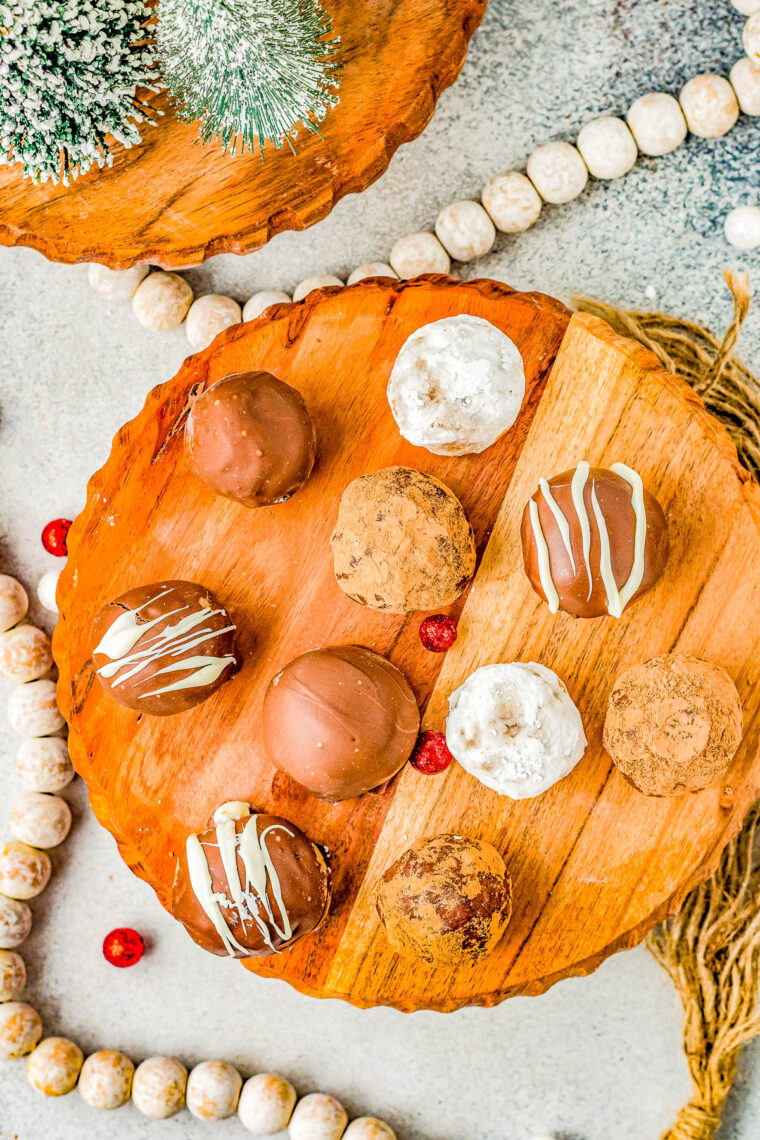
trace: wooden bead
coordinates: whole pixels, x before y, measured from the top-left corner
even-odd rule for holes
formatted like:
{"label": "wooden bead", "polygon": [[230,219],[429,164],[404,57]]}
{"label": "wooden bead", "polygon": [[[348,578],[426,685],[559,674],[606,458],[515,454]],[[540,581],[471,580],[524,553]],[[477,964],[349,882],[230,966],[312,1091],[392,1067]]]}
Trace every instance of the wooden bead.
{"label": "wooden bead", "polygon": [[752,116],[760,116],[760,66],[755,65],[749,58],[743,57],[733,67],[730,74],[730,81],[736,95],[741,111],[745,114]]}
{"label": "wooden bead", "polygon": [[342,1104],[331,1096],[321,1093],[314,1093],[306,1096],[297,1103],[289,1125],[289,1135],[292,1140],[340,1140],[348,1123],[348,1116]]}
{"label": "wooden bead", "polygon": [[497,228],[502,232],[515,233],[524,231],[531,227],[539,217],[542,207],[542,200],[532,183],[524,174],[514,171],[510,171],[492,178],[484,187],[481,196],[483,205]]}
{"label": "wooden bead", "polygon": [[634,165],[638,156],[638,149],[628,126],[622,119],[614,116],[602,116],[584,125],[580,132],[577,141],[578,149],[590,173],[597,179],[609,180],[620,177],[628,172]]}
{"label": "wooden bead", "polygon": [[440,211],[435,224],[436,235],[452,259],[464,262],[468,262],[483,256],[488,253],[493,246],[496,235],[494,224],[481,203],[469,200],[461,200],[449,204]]}
{"label": "wooden bead", "polygon": [[27,1059],[27,1078],[33,1087],[48,1097],[55,1097],[69,1094],[76,1085],[83,1063],[83,1053],[75,1043],[65,1038],[51,1037],[41,1041]]}
{"label": "wooden bead", "polygon": [[88,277],[89,283],[93,290],[101,296],[118,301],[125,301],[132,298],[139,285],[149,273],[149,265],[137,265],[124,270],[113,270],[103,265],[93,263],[88,266]]}
{"label": "wooden bead", "polygon": [[750,16],[744,28],[743,35],[743,43],[745,51],[747,55],[753,63],[760,64],[760,10]]}
{"label": "wooden bead", "polygon": [[28,792],[19,798],[12,807],[10,818],[10,829],[14,838],[33,847],[45,849],[55,847],[65,840],[70,830],[72,819],[68,803],[58,796],[35,792]]}
{"label": "wooden bead", "polygon": [[724,226],[726,238],[731,245],[743,251],[752,250],[760,246],[760,207],[751,205],[737,207],[730,211],[725,220]]}
{"label": "wooden bead", "polygon": [[405,280],[424,274],[448,274],[450,267],[450,257],[435,235],[428,232],[406,234],[396,242],[390,254],[390,264],[400,279]]}
{"label": "wooden bead", "polygon": [[3,633],[19,623],[26,615],[28,611],[28,598],[26,592],[20,582],[8,575],[0,575],[0,633]]}
{"label": "wooden bead", "polygon": [[628,124],[639,149],[645,155],[658,156],[670,153],[683,143],[688,133],[686,121],[680,105],[672,95],[662,92],[651,92],[642,96],[631,105],[627,115]]}
{"label": "wooden bead", "polygon": [[40,894],[46,887],[51,873],[50,857],[43,851],[37,850],[20,841],[12,840],[0,845],[0,894],[16,900],[25,900],[33,898]]}
{"label": "wooden bead", "polygon": [[75,774],[70,758],[66,741],[56,737],[40,737],[23,741],[16,755],[15,768],[17,777],[32,791],[53,793],[58,792],[70,784]]}
{"label": "wooden bead", "polygon": [[157,272],[147,277],[138,287],[133,298],[133,310],[136,318],[142,326],[153,331],[170,331],[179,327],[185,318],[193,299],[193,290],[184,278],[175,273]]}
{"label": "wooden bead", "polygon": [[0,950],[0,1003],[17,1000],[22,994],[26,984],[26,970],[24,962],[20,955],[11,950]]}
{"label": "wooden bead", "polygon": [[231,1064],[221,1061],[207,1061],[199,1064],[191,1071],[188,1079],[186,1096],[188,1110],[197,1118],[203,1120],[221,1120],[232,1116],[236,1110],[242,1084],[242,1078],[238,1072]]}
{"label": "wooden bead", "polygon": [[241,1124],[250,1132],[258,1136],[274,1135],[284,1130],[289,1123],[297,1098],[295,1090],[289,1081],[277,1075],[268,1073],[260,1073],[247,1080],[243,1086],[238,1106],[238,1114]]}
{"label": "wooden bead", "polygon": [[44,631],[31,625],[20,625],[0,635],[0,675],[7,680],[20,684],[37,680],[45,675],[52,668],[53,660],[50,639]]}
{"label": "wooden bead", "polygon": [[61,729],[66,723],[57,706],[55,683],[46,679],[31,682],[17,687],[12,693],[8,701],[7,714],[11,726],[22,735],[32,738],[51,735]]}
{"label": "wooden bead", "polygon": [[246,303],[242,315],[243,322],[251,321],[259,316],[272,305],[292,302],[292,297],[284,291],[276,290],[265,290],[253,294]]}
{"label": "wooden bead", "polygon": [[132,1100],[134,1105],[142,1114],[151,1119],[167,1119],[177,1114],[184,1106],[188,1075],[187,1068],[174,1058],[165,1056],[157,1056],[143,1061],[137,1068],[134,1075],[132,1091]]}
{"label": "wooden bead", "polygon": [[302,300],[312,291],[330,287],[343,287],[344,283],[341,279],[333,275],[314,275],[303,280],[293,289],[293,301],[298,302]]}
{"label": "wooden bead", "polygon": [[30,1053],[38,1043],[42,1035],[42,1024],[38,1013],[31,1006],[22,1002],[11,1001],[0,1005],[0,1060],[15,1059]]}
{"label": "wooden bead", "polygon": [[395,1132],[384,1122],[376,1118],[363,1117],[352,1120],[344,1134],[343,1140],[396,1140]]}
{"label": "wooden bead", "polygon": [[101,1110],[112,1110],[120,1107],[129,1101],[134,1073],[134,1065],[126,1055],[117,1051],[103,1050],[92,1054],[85,1060],[81,1070],[78,1088],[83,1101],[90,1107]]}
{"label": "wooden bead", "polygon": [[704,74],[691,79],[683,88],[680,95],[680,103],[691,133],[700,138],[712,138],[721,136],[732,128],[739,116],[739,108],[735,93],[727,80],[720,75]]}
{"label": "wooden bead", "polygon": [[528,176],[542,198],[552,204],[564,204],[579,196],[587,185],[588,171],[580,154],[572,145],[566,142],[556,141],[540,147],[530,156],[527,166]]}
{"label": "wooden bead", "polygon": [[372,262],[363,264],[356,268],[348,277],[347,284],[352,285],[369,278],[380,277],[388,277],[396,279],[397,275],[389,264],[378,262]]}
{"label": "wooden bead", "polygon": [[41,605],[48,611],[52,613],[58,613],[57,607],[56,596],[57,586],[60,575],[60,571],[47,571],[40,579],[37,585],[36,593]]}
{"label": "wooden bead", "polygon": [[188,311],[185,323],[186,336],[192,348],[197,352],[209,346],[220,332],[241,322],[242,316],[240,305],[232,298],[216,294],[207,294],[195,300]]}
{"label": "wooden bead", "polygon": [[0,894],[0,948],[10,950],[22,944],[28,936],[32,927],[32,912],[24,902]]}

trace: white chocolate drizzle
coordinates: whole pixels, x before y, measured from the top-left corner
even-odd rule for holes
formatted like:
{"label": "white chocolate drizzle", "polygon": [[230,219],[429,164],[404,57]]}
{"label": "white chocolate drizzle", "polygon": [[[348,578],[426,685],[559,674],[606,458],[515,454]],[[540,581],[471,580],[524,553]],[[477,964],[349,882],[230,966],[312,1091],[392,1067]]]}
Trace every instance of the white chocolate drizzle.
{"label": "white chocolate drizzle", "polygon": [[[190,688],[201,688],[213,684],[227,667],[235,662],[234,655],[216,656],[193,655],[192,650],[210,640],[235,629],[233,623],[220,629],[200,628],[212,617],[226,614],[223,609],[202,608],[194,611],[188,605],[180,606],[150,621],[138,622],[138,616],[143,609],[171,593],[173,586],[161,591],[134,610],[126,610],[115,619],[93,652],[108,657],[111,661],[96,671],[106,679],[114,678],[112,688],[125,683],[164,657],[178,658],[138,683],[148,682],[159,676],[181,671],[190,671],[187,676],[158,688],[153,688],[139,694],[139,699]],[[146,637],[156,625],[186,611],[190,611],[158,633]]]}
{"label": "white chocolate drizzle", "polygon": [[[637,472],[623,463],[614,463],[610,469],[631,487],[631,504],[635,515],[634,556],[628,579],[622,587],[618,587],[612,567],[610,538],[606,520],[599,504],[594,480],[591,489],[591,504],[599,535],[600,547],[600,562],[599,569],[605,591],[607,612],[613,617],[620,618],[624,610],[639,588],[644,577],[647,522],[643,483]],[[588,601],[593,591],[593,579],[590,561],[591,534],[589,518],[584,499],[584,491],[589,478],[590,467],[587,461],[578,464],[571,481],[571,497],[581,533],[582,552],[588,581]],[[535,542],[539,579],[551,612],[557,612],[560,600],[551,569],[551,558],[535,498],[529,501],[529,516]],[[571,542],[569,522],[553,496],[549,483],[543,477],[539,482],[540,491],[555,520],[564,546],[568,553],[574,573],[576,568]]]}
{"label": "white chocolate drizzle", "polygon": [[[255,924],[265,944],[274,951],[274,935],[286,943],[292,936],[292,928],[282,895],[281,883],[267,846],[266,839],[270,832],[279,830],[293,839],[294,833],[281,823],[271,824],[258,834],[257,815],[252,815],[241,832],[237,833],[236,822],[251,811],[241,812],[247,805],[234,802],[220,806],[214,814],[216,840],[227,882],[228,893],[214,890],[207,857],[203,849],[205,845],[196,834],[188,836],[186,850],[190,885],[199,903],[219,935],[226,951],[233,957],[238,950],[246,955],[251,951],[235,939],[224,917],[223,908],[235,908],[244,929],[250,923]],[[238,857],[243,864],[244,876],[241,880]],[[279,921],[275,918],[273,902],[277,906]]]}

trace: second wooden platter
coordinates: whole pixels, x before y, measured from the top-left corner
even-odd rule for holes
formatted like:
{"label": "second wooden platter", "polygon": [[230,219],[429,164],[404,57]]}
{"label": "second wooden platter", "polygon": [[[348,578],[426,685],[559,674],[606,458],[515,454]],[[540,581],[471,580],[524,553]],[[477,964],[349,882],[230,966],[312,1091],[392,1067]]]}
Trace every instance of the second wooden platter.
{"label": "second wooden platter", "polygon": [[418,136],[432,116],[438,95],[456,79],[463,65],[469,40],[482,18],[488,0],[324,0],[341,42],[336,56],[343,68],[339,104],[321,124],[321,137],[301,128],[292,149],[265,146],[264,162],[259,154],[223,155],[220,142],[198,143],[198,124],[179,122],[165,94],[147,99],[162,115],[155,126],[144,125],[142,144],[128,150],[115,146],[113,168],[90,172],[68,185],[36,184],[21,176],[19,165],[0,166],[0,244],[31,246],[52,260],[64,262],[97,261],[119,270],[141,261],[172,269],[193,266],[219,253],[243,254],[259,248],[280,231],[305,228],[327,216],[336,202],[347,194],[363,191],[383,173],[398,146]]}
{"label": "second wooden platter", "polygon": [[[306,938],[284,954],[245,962],[256,973],[283,978],[306,993],[371,1005],[450,1010],[465,1004],[493,1004],[512,993],[538,993],[560,978],[590,971],[614,950],[632,945],[710,870],[760,787],[758,651],[760,644],[760,493],[738,461],[727,436],[685,384],[659,370],[649,353],[592,318],[573,315],[547,296],[514,293],[496,283],[433,278],[401,284],[381,280],[311,295],[302,304],[277,307],[255,322],[230,330],[150,395],[142,413],[117,434],[110,459],[90,483],[87,505],[69,533],[70,556],[59,587],[60,618],[55,640],[60,703],[70,725],[70,748],[99,820],[114,834],[125,860],[169,906],[175,859],[189,831],[201,831],[219,802],[238,798],[291,819],[330,851],[335,891],[332,912],[318,937]],[[320,644],[360,642],[386,654],[406,672],[425,711],[425,725],[442,728],[448,694],[477,665],[500,660],[540,660],[563,677],[583,716],[590,747],[573,773],[537,799],[517,802],[495,795],[454,763],[444,775],[426,778],[407,766],[384,794],[333,805],[317,801],[267,762],[259,733],[261,699],[269,678],[294,655]],[[329,540],[342,490],[355,476],[397,462],[440,476],[459,495],[474,525],[482,560],[461,617],[459,639],[443,661],[420,648],[417,616],[397,617],[359,607],[334,582]],[[584,459],[598,466],[621,460],[637,468],[668,514],[672,548],[668,569],[656,588],[617,620],[553,616],[532,591],[522,571],[518,530],[523,506],[539,479]],[[615,676],[630,665],[677,648],[727,667],[739,686],[746,717],[746,738],[726,778],[696,795],[654,800],[637,793],[613,768],[600,743],[605,704]],[[139,717],[108,698],[92,675],[90,629],[100,605],[133,586],[173,577],[191,578],[210,587],[233,612],[244,662],[242,671],[202,706],[174,718]],[[401,440],[384,396],[391,365],[407,335],[424,323],[463,311],[489,319],[513,338],[524,357],[527,397],[515,428],[481,456],[442,459]],[[374,908],[373,889],[382,871],[418,837],[446,831],[486,838],[503,853],[515,879],[515,915],[498,949],[480,966],[438,971],[406,962],[391,952]],[[182,426],[189,393],[229,373],[264,367],[301,389],[316,422],[321,451],[315,475],[290,502],[254,512],[212,495],[184,465]]]}

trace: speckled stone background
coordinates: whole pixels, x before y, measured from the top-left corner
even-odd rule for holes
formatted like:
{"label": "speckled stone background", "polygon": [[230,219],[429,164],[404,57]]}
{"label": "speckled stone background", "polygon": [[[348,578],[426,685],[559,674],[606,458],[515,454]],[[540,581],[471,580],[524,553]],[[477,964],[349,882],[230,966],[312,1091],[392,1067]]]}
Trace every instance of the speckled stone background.
{"label": "speckled stone background", "polygon": [[[75,812],[74,834],[55,858],[54,886],[34,904],[35,930],[25,949],[30,971],[29,999],[40,1008],[48,1031],[72,1035],[86,1049],[120,1047],[137,1059],[158,1052],[175,1053],[190,1064],[204,1058],[227,1057],[245,1072],[279,1069],[303,1091],[323,1089],[342,1097],[353,1114],[374,1113],[391,1121],[401,1140],[526,1140],[549,1133],[560,1140],[655,1140],[690,1093],[680,1042],[680,1007],[671,985],[643,948],[614,958],[588,979],[563,982],[541,999],[515,999],[491,1011],[406,1015],[302,998],[282,983],[261,981],[232,964],[203,955],[119,861],[113,842],[89,814],[80,782],[65,793]],[[304,276],[325,270],[344,276],[364,260],[384,258],[402,231],[429,227],[438,209],[454,197],[475,196],[489,175],[523,164],[533,145],[572,134],[598,111],[619,111],[648,88],[673,90],[704,69],[727,72],[740,53],[741,16],[724,0],[493,0],[457,86],[445,94],[425,135],[396,155],[387,174],[363,196],[342,201],[329,219],[307,233],[284,235],[248,258],[222,257],[188,275],[198,291],[228,292],[242,301],[260,287],[292,287]],[[39,529],[49,519],[79,509],[87,477],[104,462],[114,430],[138,411],[149,388],[174,373],[188,348],[182,331],[161,336],[140,329],[127,306],[108,305],[90,292],[84,269],[53,266],[31,251],[0,251],[0,569],[19,573],[30,587],[53,562],[39,547]],[[731,315],[720,272],[726,264],[760,270],[760,255],[738,255],[725,244],[721,223],[730,206],[760,200],[759,124],[744,118],[727,138],[710,143],[692,139],[673,156],[642,162],[615,185],[596,183],[572,205],[548,210],[530,234],[501,241],[476,272],[566,298],[576,290],[621,303],[689,315],[722,331]],[[163,1124],[149,1123],[130,1106],[102,1116],[84,1107],[77,1094],[49,1103],[28,1087],[19,1061],[0,1068],[0,1140],[123,1140],[243,1136],[236,1121],[204,1126],[185,1115]],[[760,1051],[760,1044],[746,1051],[720,1140],[749,1140],[760,1135]],[[101,958],[100,941],[109,928],[135,924],[151,942],[150,954],[134,970],[117,972]],[[4,819],[19,788],[11,768],[16,742],[0,720],[0,808]],[[760,319],[754,314],[743,335],[741,353],[760,372]]]}

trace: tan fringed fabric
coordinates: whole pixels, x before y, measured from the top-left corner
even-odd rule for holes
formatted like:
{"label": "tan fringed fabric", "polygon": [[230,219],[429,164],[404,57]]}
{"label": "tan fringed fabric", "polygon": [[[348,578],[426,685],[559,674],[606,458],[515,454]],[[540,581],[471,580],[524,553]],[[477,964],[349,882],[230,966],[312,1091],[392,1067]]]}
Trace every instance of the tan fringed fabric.
{"label": "tan fringed fabric", "polygon": [[[753,848],[760,821],[760,803],[749,811],[742,832],[726,847],[716,874],[689,893],[679,914],[652,932],[646,945],[673,980],[685,1008],[684,1046],[693,1086],[693,1096],[661,1140],[713,1140],[720,1125],[722,1109],[735,1077],[739,1049],[760,1031],[757,991],[760,974],[760,867],[754,865]],[[650,348],[667,370],[685,378],[702,397],[707,407],[726,425],[744,465],[760,480],[760,386],[748,369],[732,355],[750,301],[748,275],[726,272],[725,277],[734,299],[734,318],[722,342],[696,323],[658,313],[622,311],[588,298],[575,298],[577,308],[603,318],[622,334],[634,337]]]}

